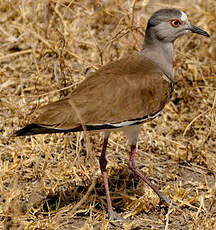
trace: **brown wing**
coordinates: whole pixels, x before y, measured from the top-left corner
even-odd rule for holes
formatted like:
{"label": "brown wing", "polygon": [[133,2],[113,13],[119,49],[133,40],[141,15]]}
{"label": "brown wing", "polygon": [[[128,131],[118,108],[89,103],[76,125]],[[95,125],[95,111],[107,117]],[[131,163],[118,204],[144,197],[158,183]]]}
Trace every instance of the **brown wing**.
{"label": "brown wing", "polygon": [[154,63],[140,54],[136,54],[108,64],[104,66],[83,81],[74,91],[70,97],[47,105],[41,108],[39,118],[32,123],[45,127],[63,129],[72,129],[77,127],[81,124],[88,125],[101,125],[115,123],[119,123],[143,117],[154,114],[161,110],[170,98],[171,88],[171,82]]}

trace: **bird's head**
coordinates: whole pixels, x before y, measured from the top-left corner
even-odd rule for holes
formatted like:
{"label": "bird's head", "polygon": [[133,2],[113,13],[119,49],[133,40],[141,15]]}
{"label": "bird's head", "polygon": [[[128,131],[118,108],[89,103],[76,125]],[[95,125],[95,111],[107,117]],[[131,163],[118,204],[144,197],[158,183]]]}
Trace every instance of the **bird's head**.
{"label": "bird's head", "polygon": [[196,33],[205,36],[210,37],[208,33],[205,31],[195,26],[190,23],[187,16],[184,12],[177,9],[161,9],[157,11],[151,16],[151,17],[148,22],[146,32],[149,38],[154,39],[160,40],[166,42],[173,42],[179,37],[185,34],[192,33]]}

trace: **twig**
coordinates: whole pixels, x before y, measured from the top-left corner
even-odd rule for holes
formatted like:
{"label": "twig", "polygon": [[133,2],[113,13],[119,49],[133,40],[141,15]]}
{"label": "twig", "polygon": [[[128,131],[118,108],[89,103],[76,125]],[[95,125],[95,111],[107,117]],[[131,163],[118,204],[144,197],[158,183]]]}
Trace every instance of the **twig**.
{"label": "twig", "polygon": [[32,51],[32,49],[28,49],[26,50],[15,52],[11,54],[10,54],[0,57],[0,61],[4,60],[5,59],[10,58],[21,55],[29,53],[33,52]]}

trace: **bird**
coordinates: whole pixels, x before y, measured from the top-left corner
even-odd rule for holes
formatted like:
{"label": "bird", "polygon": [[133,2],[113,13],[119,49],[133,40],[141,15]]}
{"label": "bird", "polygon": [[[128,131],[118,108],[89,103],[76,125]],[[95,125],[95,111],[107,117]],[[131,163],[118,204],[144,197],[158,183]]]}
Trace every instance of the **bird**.
{"label": "bird", "polygon": [[163,8],[152,14],[147,23],[143,45],[140,52],[135,52],[120,59],[111,62],[103,66],[85,78],[73,91],[69,96],[54,102],[52,102],[38,109],[38,117],[33,120],[23,128],[15,131],[14,136],[26,136],[39,134],[56,133],[64,133],[86,131],[100,131],[104,132],[104,137],[102,149],[99,161],[100,168],[104,183],[109,219],[116,219],[116,214],[113,209],[110,194],[108,181],[106,152],[108,141],[110,134],[113,130],[123,131],[127,137],[130,147],[130,151],[128,165],[135,175],[148,184],[159,197],[163,201],[169,205],[173,202],[164,194],[137,168],[135,160],[135,154],[137,150],[137,141],[141,125],[156,118],[163,110],[165,106],[170,100],[174,87],[174,72],[173,68],[174,56],[174,41],[179,37],[186,34],[194,33],[208,37],[211,37],[207,32],[191,24],[188,19],[187,14],[178,9],[170,8]]}

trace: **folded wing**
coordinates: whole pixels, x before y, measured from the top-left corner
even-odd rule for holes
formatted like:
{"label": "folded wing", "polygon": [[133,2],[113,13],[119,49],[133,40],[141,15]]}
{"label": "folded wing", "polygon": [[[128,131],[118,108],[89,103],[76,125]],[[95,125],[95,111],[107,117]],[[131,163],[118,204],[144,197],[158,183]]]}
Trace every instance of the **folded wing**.
{"label": "folded wing", "polygon": [[[154,63],[140,54],[135,54],[110,63],[102,67],[97,71],[85,79],[73,92],[71,96],[62,100],[48,104],[40,109],[38,118],[29,126],[34,126],[25,131],[23,136],[28,130],[29,134],[57,132],[82,131],[85,126],[87,130],[95,130],[118,127],[118,124],[126,125],[130,125],[139,120],[143,122],[144,120],[152,117],[160,111],[161,111],[169,99],[172,89],[172,82]],[[28,127],[27,125],[24,129]]]}

